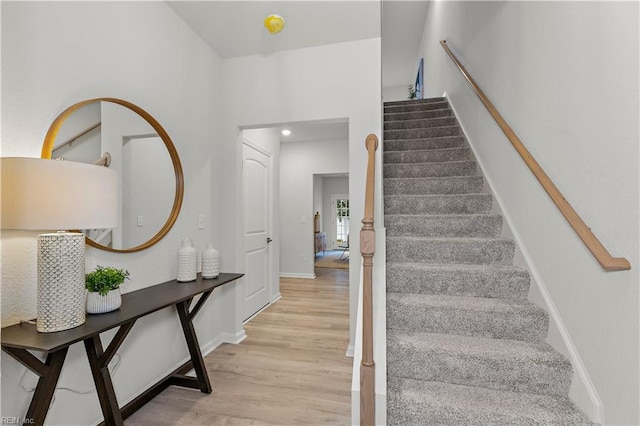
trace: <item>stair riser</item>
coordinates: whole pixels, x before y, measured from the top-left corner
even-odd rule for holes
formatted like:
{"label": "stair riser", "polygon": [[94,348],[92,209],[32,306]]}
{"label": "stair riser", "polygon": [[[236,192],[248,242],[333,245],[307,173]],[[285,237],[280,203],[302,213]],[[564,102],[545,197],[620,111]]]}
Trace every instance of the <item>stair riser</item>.
{"label": "stair riser", "polygon": [[509,240],[480,240],[413,239],[404,237],[388,237],[386,244],[387,260],[398,262],[418,262],[444,264],[460,263],[465,264],[471,264],[506,265],[512,263],[515,246],[514,242]]}
{"label": "stair riser", "polygon": [[471,214],[486,213],[490,211],[492,207],[492,196],[488,194],[468,194],[466,195],[452,195],[414,196],[392,195],[384,197],[384,214]]}
{"label": "stair riser", "polygon": [[435,177],[464,176],[472,176],[477,174],[477,164],[473,161],[460,161],[456,162],[443,162],[407,164],[385,164],[383,167],[383,176],[386,178],[412,178]]}
{"label": "stair riser", "polygon": [[569,389],[572,374],[570,366],[543,362],[530,362],[507,358],[499,359],[469,355],[464,353],[449,352],[436,349],[427,351],[404,346],[399,347],[390,342],[387,353],[388,376],[436,381],[473,386],[487,387],[493,389],[551,395],[566,395]]}
{"label": "stair riser", "polygon": [[450,137],[446,137],[425,139],[405,140],[384,140],[384,152],[399,151],[421,150],[436,149],[443,149],[461,147],[466,147],[468,146],[463,136],[454,136]]}
{"label": "stair riser", "polygon": [[413,303],[403,303],[395,298],[387,297],[387,329],[407,330],[501,339],[541,342],[546,339],[549,322],[547,314],[540,310],[531,309],[527,307],[510,311],[481,311],[458,309],[447,306],[423,306]]}
{"label": "stair riser", "polygon": [[471,150],[468,148],[456,148],[452,149],[436,150],[414,151],[384,152],[384,164],[403,163],[419,163],[440,162],[463,161],[467,161],[471,159]]}
{"label": "stair riser", "polygon": [[384,114],[384,121],[410,120],[423,119],[435,118],[444,117],[449,117],[453,115],[452,110],[448,109],[439,109],[437,110],[431,110],[412,112],[408,112],[390,113]]}
{"label": "stair riser", "polygon": [[416,294],[440,294],[444,295],[514,299],[527,300],[529,290],[530,280],[528,272],[520,270],[506,270],[488,268],[480,271],[469,271],[462,268],[458,270],[442,269],[428,267],[422,268],[418,267],[410,268],[388,262],[386,272],[387,292],[400,292]]}
{"label": "stair riser", "polygon": [[389,195],[419,195],[442,194],[472,194],[482,192],[484,181],[482,177],[478,176],[470,176],[468,177],[438,178],[386,178],[383,180],[384,194]]}
{"label": "stair riser", "polygon": [[594,424],[566,397],[534,394],[527,394],[434,382],[390,378],[387,383],[387,425],[474,425],[526,425],[585,426]]}
{"label": "stair riser", "polygon": [[448,126],[446,127],[420,128],[414,129],[388,130],[384,130],[384,140],[413,139],[432,138],[437,137],[458,136],[462,135],[461,130],[458,126]]}
{"label": "stair riser", "polygon": [[389,113],[412,112],[445,109],[449,108],[448,102],[431,102],[429,103],[420,103],[404,105],[391,105],[387,106],[385,103],[384,109],[384,113]]}
{"label": "stair riser", "polygon": [[412,236],[435,237],[471,237],[484,238],[495,237],[499,235],[502,229],[502,217],[497,215],[493,216],[482,215],[448,216],[433,216],[429,215],[419,216],[398,216],[388,215],[384,217],[387,236]]}
{"label": "stair riser", "polygon": [[390,121],[385,118],[384,125],[384,130],[416,129],[425,128],[452,126],[458,125],[455,117],[442,117],[440,118],[433,118],[425,119],[423,118],[415,120],[406,120]]}

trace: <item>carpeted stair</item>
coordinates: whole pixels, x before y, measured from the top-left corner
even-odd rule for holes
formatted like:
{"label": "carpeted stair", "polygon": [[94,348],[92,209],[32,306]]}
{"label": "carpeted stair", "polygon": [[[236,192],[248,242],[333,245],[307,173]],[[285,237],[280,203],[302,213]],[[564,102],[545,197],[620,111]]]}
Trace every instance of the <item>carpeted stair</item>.
{"label": "carpeted stair", "polygon": [[383,170],[387,265],[387,424],[392,425],[572,425],[593,424],[567,397],[573,372],[570,362],[545,342],[549,324],[548,312],[528,301],[529,273],[513,265],[515,241],[501,237],[503,220],[501,215],[492,213],[492,195],[483,191],[484,182],[470,149],[445,98],[414,101],[389,102],[384,104],[384,163]]}

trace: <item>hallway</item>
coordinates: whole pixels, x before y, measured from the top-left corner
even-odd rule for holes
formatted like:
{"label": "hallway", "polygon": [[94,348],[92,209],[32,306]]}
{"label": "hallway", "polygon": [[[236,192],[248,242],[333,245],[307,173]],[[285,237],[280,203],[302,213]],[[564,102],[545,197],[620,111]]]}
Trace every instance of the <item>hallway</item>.
{"label": "hallway", "polygon": [[248,337],[239,345],[223,344],[204,358],[213,388],[211,396],[197,391],[173,387],[166,390],[124,422],[128,425],[214,425],[218,424],[255,425],[350,424],[351,395],[350,397],[352,359],[345,356],[349,338],[348,299],[348,269],[316,269],[317,279],[282,278],[280,285],[282,298],[246,324],[245,329]]}

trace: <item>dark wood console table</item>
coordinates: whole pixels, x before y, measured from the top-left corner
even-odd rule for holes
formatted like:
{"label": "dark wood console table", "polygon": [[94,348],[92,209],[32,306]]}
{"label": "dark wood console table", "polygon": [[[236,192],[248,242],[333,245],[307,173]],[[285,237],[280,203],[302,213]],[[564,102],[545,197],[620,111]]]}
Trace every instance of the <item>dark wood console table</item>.
{"label": "dark wood console table", "polygon": [[[200,274],[195,282],[181,283],[174,280],[122,295],[121,309],[106,314],[88,315],[85,323],[73,329],[51,333],[37,333],[35,324],[23,323],[1,329],[1,344],[4,351],[40,377],[24,421],[25,425],[43,425],[52,399],[69,346],[78,342],[83,341],[106,425],[123,425],[123,420],[165,389],[171,385],[193,388],[209,395],[212,391],[192,321],[215,288],[236,280],[244,275],[233,273],[221,273],[216,279],[202,279]],[[176,306],[191,359],[121,409],[118,404],[108,367],[109,363],[133,326],[137,319],[170,306]],[[107,347],[103,349],[99,334],[119,326],[119,329]],[[46,361],[42,362],[28,351],[31,350],[47,353]],[[191,369],[195,369],[196,377],[184,375]],[[201,295],[194,307],[190,309],[193,298]]]}

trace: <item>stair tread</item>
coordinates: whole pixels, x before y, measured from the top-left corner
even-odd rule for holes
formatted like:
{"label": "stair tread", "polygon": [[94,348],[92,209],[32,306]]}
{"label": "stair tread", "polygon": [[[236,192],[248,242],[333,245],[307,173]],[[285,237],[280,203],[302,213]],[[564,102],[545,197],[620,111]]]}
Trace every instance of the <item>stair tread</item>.
{"label": "stair tread", "polygon": [[430,97],[432,98],[414,99],[405,99],[397,101],[388,101],[384,102],[384,105],[393,105],[416,104],[425,103],[442,102],[446,102],[446,97]]}
{"label": "stair tread", "polygon": [[389,292],[387,295],[387,300],[391,299],[405,305],[420,306],[429,306],[461,309],[467,311],[495,311],[503,312],[526,311],[534,313],[547,313],[544,309],[526,300],[498,298],[471,297],[459,296],[424,294]]}
{"label": "stair tread", "polygon": [[470,151],[470,146],[462,146],[460,147],[439,148],[425,149],[414,150],[406,151],[385,151],[384,154],[397,153],[408,153],[417,154],[426,152],[430,153],[437,152],[444,152],[442,153],[451,152],[462,151],[462,150],[466,151]]}
{"label": "stair tread", "polygon": [[529,271],[513,265],[498,265],[448,264],[436,263],[430,264],[387,261],[386,266],[387,292],[404,292],[418,294],[444,294],[460,296],[481,297],[491,297],[521,299],[527,299],[530,281]]}
{"label": "stair tread", "polygon": [[499,237],[440,237],[418,236],[387,236],[387,240],[421,241],[430,242],[464,242],[473,243],[496,242],[513,242],[513,239],[509,238]]}
{"label": "stair tread", "polygon": [[384,215],[386,221],[387,219],[406,218],[413,218],[417,219],[426,218],[436,218],[449,219],[464,218],[464,219],[474,217],[499,218],[503,216],[499,214],[485,213],[469,213],[463,214],[463,213],[441,214],[417,214],[413,213],[409,214],[397,213],[389,213]]}
{"label": "stair tread", "polygon": [[428,197],[437,198],[459,198],[470,197],[468,198],[477,197],[492,197],[492,195],[487,193],[481,192],[475,193],[465,193],[459,194],[455,193],[451,194],[394,194],[384,195],[385,199],[387,197],[391,198],[395,197],[412,198],[430,198]]}
{"label": "stair tread", "polygon": [[393,163],[388,163],[384,164],[385,169],[390,166],[418,166],[422,165],[428,167],[432,164],[444,165],[449,164],[459,164],[476,163],[476,160],[459,160],[455,161],[441,161],[419,162],[415,162]]}
{"label": "stair tread", "polygon": [[[416,118],[393,120],[384,119],[383,130],[400,130],[414,128],[429,128],[440,127],[457,126],[456,118],[453,116],[446,116],[442,117]],[[434,125],[430,123],[443,123],[439,125]],[[392,128],[396,126],[402,126],[399,128]]]}
{"label": "stair tread", "polygon": [[548,327],[548,316],[545,310],[525,300],[519,299],[490,298],[461,296],[403,293],[387,293],[387,329],[392,330],[411,330],[459,335],[530,341],[544,341]]}
{"label": "stair tread", "polygon": [[402,347],[412,347],[423,352],[456,353],[461,354],[465,359],[482,358],[488,358],[499,361],[509,358],[518,362],[532,362],[536,364],[552,365],[562,370],[571,370],[571,365],[567,358],[555,350],[545,342],[534,342],[506,339],[496,339],[484,337],[467,336],[439,333],[431,333],[418,331],[396,330],[387,330],[387,339],[389,350],[393,350],[390,341]]}
{"label": "stair tread", "polygon": [[507,424],[548,425],[560,425],[593,424],[575,405],[567,396],[542,395],[439,382],[399,378],[389,378],[388,382],[389,394],[388,398],[389,424],[415,425],[430,423],[437,420],[438,424],[465,425],[503,425]]}
{"label": "stair tread", "polygon": [[405,262],[399,262],[389,261],[385,264],[387,265],[387,270],[395,268],[402,269],[425,270],[459,271],[458,270],[470,272],[492,271],[503,272],[514,272],[519,273],[524,276],[528,275],[528,271],[520,267],[512,265],[486,265],[464,264],[427,263]]}

